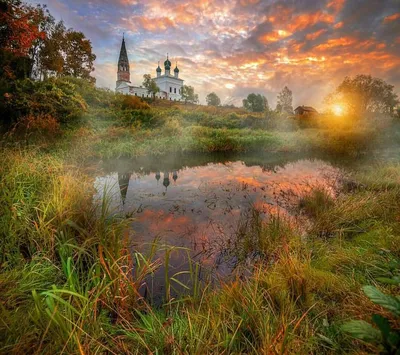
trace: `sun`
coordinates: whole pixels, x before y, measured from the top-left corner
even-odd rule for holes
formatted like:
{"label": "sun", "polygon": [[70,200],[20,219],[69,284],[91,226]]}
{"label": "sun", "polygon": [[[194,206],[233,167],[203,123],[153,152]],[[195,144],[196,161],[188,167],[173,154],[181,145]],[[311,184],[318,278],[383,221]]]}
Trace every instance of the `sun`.
{"label": "sun", "polygon": [[337,104],[332,107],[332,109],[334,114],[338,116],[342,116],[344,113],[344,109],[341,105]]}

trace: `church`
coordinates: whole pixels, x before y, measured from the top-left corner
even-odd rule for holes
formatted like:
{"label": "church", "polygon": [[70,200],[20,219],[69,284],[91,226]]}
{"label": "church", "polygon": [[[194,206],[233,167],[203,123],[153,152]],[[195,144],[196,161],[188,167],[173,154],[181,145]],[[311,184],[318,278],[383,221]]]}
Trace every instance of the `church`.
{"label": "church", "polygon": [[[182,97],[183,80],[179,78],[179,70],[176,64],[173,75],[171,75],[171,61],[169,60],[167,54],[167,58],[164,63],[164,73],[163,75],[159,64],[156,70],[156,77],[153,78],[160,90],[156,95],[156,98],[169,100],[172,101],[180,101]],[[125,43],[125,39],[123,38],[118,62],[118,66],[116,86],[116,92],[132,95],[145,98],[146,97],[150,98],[152,95],[147,89],[141,86],[137,86],[131,85],[130,78],[130,66]]]}

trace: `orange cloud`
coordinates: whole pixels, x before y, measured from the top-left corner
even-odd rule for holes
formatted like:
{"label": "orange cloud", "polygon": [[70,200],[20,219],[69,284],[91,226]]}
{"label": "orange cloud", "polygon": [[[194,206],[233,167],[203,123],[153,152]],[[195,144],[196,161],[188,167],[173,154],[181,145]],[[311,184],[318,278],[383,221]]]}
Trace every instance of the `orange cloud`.
{"label": "orange cloud", "polygon": [[384,23],[386,23],[394,21],[400,18],[400,13],[395,13],[391,15],[384,18]]}
{"label": "orange cloud", "polygon": [[314,48],[318,50],[324,50],[339,47],[349,46],[354,44],[357,43],[357,39],[350,37],[341,37],[339,38],[331,39],[326,42],[319,45]]}
{"label": "orange cloud", "polygon": [[291,32],[299,31],[303,30],[308,27],[312,26],[320,22],[331,24],[334,23],[334,16],[324,12],[318,11],[316,12],[307,14],[303,14],[296,16],[288,26],[288,30]]}
{"label": "orange cloud", "polygon": [[244,7],[251,5],[255,5],[259,3],[261,1],[259,0],[240,0],[240,5]]}
{"label": "orange cloud", "polygon": [[270,32],[269,32],[260,36],[258,38],[260,42],[265,44],[268,43],[275,42],[277,41],[285,38],[292,35],[292,33],[290,33],[284,30],[278,30]]}
{"label": "orange cloud", "polygon": [[324,33],[328,31],[325,29],[321,29],[321,30],[311,33],[307,34],[306,37],[307,40],[314,40]]}
{"label": "orange cloud", "polygon": [[344,5],[345,1],[346,0],[332,0],[327,4],[327,8],[329,8],[333,9],[335,13],[336,13],[340,12]]}
{"label": "orange cloud", "polygon": [[342,28],[344,23],[343,22],[339,22],[335,24],[334,27],[335,29],[339,29]]}
{"label": "orange cloud", "polygon": [[172,19],[165,17],[154,18],[140,17],[138,19],[140,23],[141,27],[142,27],[147,30],[152,32],[159,31],[164,31],[168,29],[168,28],[175,27],[175,24]]}

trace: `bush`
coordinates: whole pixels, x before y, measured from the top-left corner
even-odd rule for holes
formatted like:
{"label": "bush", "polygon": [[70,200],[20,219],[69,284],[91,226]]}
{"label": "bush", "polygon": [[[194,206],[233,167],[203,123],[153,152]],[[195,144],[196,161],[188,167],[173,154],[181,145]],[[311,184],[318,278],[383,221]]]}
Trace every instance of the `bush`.
{"label": "bush", "polygon": [[115,106],[116,102],[116,94],[112,91],[108,89],[97,88],[94,83],[88,81],[84,79],[72,77],[66,77],[57,80],[64,82],[70,83],[74,85],[76,90],[79,95],[81,95],[88,105],[92,107],[105,108],[109,108]]}
{"label": "bush", "polygon": [[121,109],[128,110],[143,110],[150,109],[150,108],[149,104],[138,97],[130,95],[117,95],[116,99],[116,103]]}
{"label": "bush", "polygon": [[40,82],[28,79],[17,81],[10,87],[10,91],[3,96],[4,103],[5,113],[2,118],[5,125],[9,125],[18,121],[23,117],[30,115],[51,115],[59,122],[63,123],[75,120],[80,117],[83,111],[86,111],[87,105],[84,99],[77,92],[74,84],[65,80],[52,79]]}
{"label": "bush", "polygon": [[30,114],[23,117],[14,125],[12,129],[9,133],[9,137],[17,139],[22,139],[28,141],[33,140],[37,142],[38,140],[45,141],[50,141],[57,137],[61,135],[60,124],[52,115],[48,114],[42,114],[34,115]]}

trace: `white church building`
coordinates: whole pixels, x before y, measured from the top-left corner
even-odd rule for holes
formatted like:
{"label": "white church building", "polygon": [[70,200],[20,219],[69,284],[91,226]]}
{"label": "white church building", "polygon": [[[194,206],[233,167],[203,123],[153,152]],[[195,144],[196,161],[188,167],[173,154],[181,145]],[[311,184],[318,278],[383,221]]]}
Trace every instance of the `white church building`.
{"label": "white church building", "polygon": [[[179,78],[179,70],[177,66],[175,67],[173,76],[171,73],[171,64],[167,54],[167,58],[164,63],[164,75],[159,65],[156,70],[156,76],[154,79],[160,90],[156,95],[157,98],[175,101],[179,101],[183,98],[181,95],[184,81]],[[118,68],[116,86],[116,91],[125,94],[134,95],[140,97],[152,97],[152,95],[145,87],[131,85],[130,78],[130,66],[124,39],[123,37],[118,63]]]}

